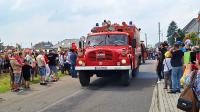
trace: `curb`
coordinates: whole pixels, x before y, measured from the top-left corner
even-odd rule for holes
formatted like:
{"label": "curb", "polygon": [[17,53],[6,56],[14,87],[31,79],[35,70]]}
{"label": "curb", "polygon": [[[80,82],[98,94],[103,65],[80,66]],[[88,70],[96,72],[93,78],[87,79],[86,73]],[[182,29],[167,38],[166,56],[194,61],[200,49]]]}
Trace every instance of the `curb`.
{"label": "curb", "polygon": [[159,89],[161,85],[162,84],[157,84],[158,92],[158,105],[160,112],[166,112],[164,107],[164,103],[163,100],[161,100],[163,96],[162,97],[162,93],[160,89]]}
{"label": "curb", "polygon": [[158,90],[158,85],[156,84],[154,88],[152,99],[152,100],[149,112],[163,112],[161,111],[160,111],[159,104],[159,100],[158,95],[159,97],[158,93],[159,95]]}

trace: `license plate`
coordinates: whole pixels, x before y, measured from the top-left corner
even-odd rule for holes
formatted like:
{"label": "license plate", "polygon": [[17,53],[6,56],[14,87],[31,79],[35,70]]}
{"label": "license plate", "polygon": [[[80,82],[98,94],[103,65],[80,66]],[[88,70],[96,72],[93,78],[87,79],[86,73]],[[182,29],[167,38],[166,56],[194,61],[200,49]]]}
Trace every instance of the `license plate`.
{"label": "license plate", "polygon": [[95,70],[107,70],[107,67],[95,67]]}

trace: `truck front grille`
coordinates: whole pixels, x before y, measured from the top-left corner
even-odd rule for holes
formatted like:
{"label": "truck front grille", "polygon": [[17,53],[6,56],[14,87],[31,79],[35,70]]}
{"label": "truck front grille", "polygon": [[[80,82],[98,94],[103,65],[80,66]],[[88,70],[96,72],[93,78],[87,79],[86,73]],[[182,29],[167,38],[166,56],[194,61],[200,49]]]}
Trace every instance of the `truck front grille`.
{"label": "truck front grille", "polygon": [[111,51],[93,51],[88,54],[89,61],[101,61],[108,60],[112,60],[113,55]]}

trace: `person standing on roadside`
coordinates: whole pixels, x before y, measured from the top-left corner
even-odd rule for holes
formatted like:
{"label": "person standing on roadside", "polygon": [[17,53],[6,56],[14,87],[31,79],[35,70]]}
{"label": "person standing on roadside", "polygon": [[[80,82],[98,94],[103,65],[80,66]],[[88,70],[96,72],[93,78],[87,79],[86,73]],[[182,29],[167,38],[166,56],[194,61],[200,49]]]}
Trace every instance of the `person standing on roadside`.
{"label": "person standing on roadside", "polygon": [[[164,63],[163,62],[165,58],[165,53],[167,52],[168,44],[165,42],[161,44],[160,47],[161,56],[160,59],[161,63]],[[161,74],[163,80],[164,77],[164,68],[163,64],[161,66]]]}
{"label": "person standing on roadside", "polygon": [[31,74],[32,66],[30,66],[29,60],[28,62],[25,58],[24,63],[24,65],[22,67],[22,73],[25,85],[26,90],[27,89],[31,87],[29,86],[30,84],[29,83]]}
{"label": "person standing on roadside", "polygon": [[10,63],[13,70],[14,78],[14,91],[16,92],[20,90],[20,81],[22,68],[22,64],[19,60],[18,57],[19,59],[19,55],[16,51],[14,54],[15,55],[10,58]]}
{"label": "person standing on roadside", "polygon": [[175,42],[173,50],[171,51],[172,53],[171,63],[172,67],[172,77],[171,75],[172,83],[172,90],[168,92],[171,93],[176,93],[176,92],[180,93],[180,80],[183,73],[183,59],[184,53],[183,53],[181,49],[180,51],[180,46],[177,42],[176,44]]}
{"label": "person standing on roadside", "polygon": [[0,75],[2,72],[3,58],[1,54],[0,53]]}
{"label": "person standing on roadside", "polygon": [[71,48],[68,54],[68,58],[70,59],[68,59],[71,66],[70,69],[70,71],[72,78],[77,78],[77,73],[75,69],[77,56],[74,50],[74,49]]}
{"label": "person standing on roadside", "polygon": [[65,72],[64,67],[64,53],[61,51],[59,54],[59,66],[62,73],[63,74],[64,74],[64,70]]}
{"label": "person standing on roadside", "polygon": [[45,63],[46,73],[45,82],[48,82],[52,80],[50,76],[50,72],[51,72],[48,64],[49,60],[48,59],[48,54],[46,50],[45,49],[44,60],[45,58]]}
{"label": "person standing on roadside", "polygon": [[172,88],[171,73],[172,68],[171,63],[171,59],[172,55],[170,51],[167,51],[165,54],[165,58],[163,62],[164,68],[164,82],[165,86],[164,84],[164,89],[168,89],[168,84],[170,89],[169,90],[173,89]]}
{"label": "person standing on roadside", "polygon": [[162,76],[162,71],[163,67],[162,69],[163,64],[163,60],[162,62],[161,57],[162,57],[161,54],[162,56],[161,52],[158,52],[157,55],[157,59],[156,72],[158,76],[158,80],[157,83],[161,83],[160,82],[163,77]]}
{"label": "person standing on roadside", "polygon": [[4,61],[4,69],[5,73],[8,73],[9,72],[10,62],[8,54],[5,54]]}
{"label": "person standing on roadside", "polygon": [[46,85],[45,78],[46,74],[45,61],[43,54],[43,53],[41,50],[40,53],[36,58],[37,64],[38,64],[38,68],[40,76],[40,85]]}
{"label": "person standing on roadside", "polygon": [[57,64],[56,59],[58,58],[58,54],[55,53],[51,50],[49,50],[48,58],[49,62],[48,60],[49,67],[52,73],[53,71],[55,75],[55,79],[57,79],[55,81],[59,79],[58,75],[58,71],[56,67],[56,62]]}
{"label": "person standing on roadside", "polygon": [[[196,54],[196,60],[195,64],[196,68],[195,70],[192,70],[192,68],[191,64],[188,64],[187,66],[189,69],[187,74],[185,78],[185,85],[190,85],[191,83],[195,85],[193,85],[194,94],[196,95],[197,101],[196,103],[198,104],[198,111],[200,112],[200,106],[199,108],[200,102],[200,58],[198,54]],[[194,76],[194,80],[193,78]],[[191,82],[192,81],[194,82]]]}

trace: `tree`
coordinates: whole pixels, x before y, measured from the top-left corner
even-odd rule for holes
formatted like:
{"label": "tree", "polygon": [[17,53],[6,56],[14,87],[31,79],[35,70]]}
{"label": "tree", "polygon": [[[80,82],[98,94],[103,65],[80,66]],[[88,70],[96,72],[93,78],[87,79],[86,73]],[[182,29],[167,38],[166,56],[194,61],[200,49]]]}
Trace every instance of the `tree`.
{"label": "tree", "polygon": [[188,35],[190,39],[194,38],[198,38],[198,36],[197,32],[191,32],[186,34]]}
{"label": "tree", "polygon": [[177,32],[180,36],[182,42],[183,41],[185,36],[185,33],[180,29],[179,28]]}
{"label": "tree", "polygon": [[189,37],[190,40],[192,41],[193,45],[199,45],[200,43],[200,38],[198,36],[197,32],[190,32],[186,34],[185,40]]}
{"label": "tree", "polygon": [[17,50],[21,50],[22,48],[20,44],[16,43],[16,48]]}
{"label": "tree", "polygon": [[3,50],[4,48],[3,43],[0,38],[0,50]]}
{"label": "tree", "polygon": [[167,35],[168,39],[167,39],[169,44],[172,45],[175,43],[175,37],[174,39],[173,35],[178,29],[178,27],[175,21],[172,21],[169,26],[167,31]]}
{"label": "tree", "polygon": [[172,21],[169,26],[167,32],[167,37],[169,37],[173,35],[178,29],[178,28],[177,24],[173,21]]}

